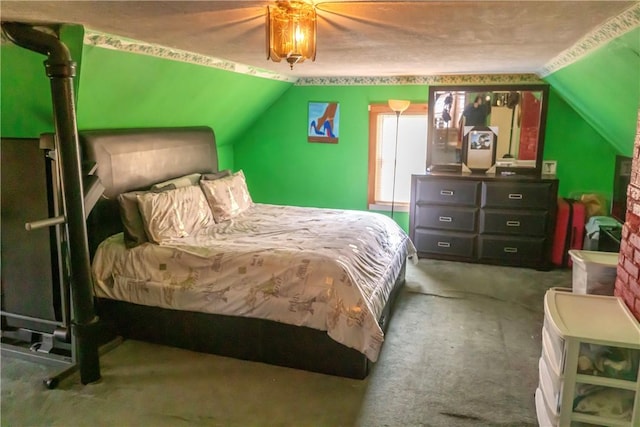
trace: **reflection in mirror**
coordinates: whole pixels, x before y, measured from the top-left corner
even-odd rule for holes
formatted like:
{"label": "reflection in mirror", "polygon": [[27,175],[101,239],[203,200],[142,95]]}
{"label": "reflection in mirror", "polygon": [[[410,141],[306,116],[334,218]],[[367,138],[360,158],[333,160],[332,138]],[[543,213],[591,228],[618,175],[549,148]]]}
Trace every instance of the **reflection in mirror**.
{"label": "reflection in mirror", "polygon": [[[430,92],[429,169],[454,170],[469,160],[468,155],[477,156],[477,152],[471,150],[469,135],[489,131],[495,133],[495,142],[489,147],[482,148],[491,152],[483,153],[486,158],[490,158],[492,163],[499,167],[514,168],[519,172],[525,172],[527,168],[539,174],[542,157],[542,142],[546,110],[546,99],[548,86],[544,85],[530,86],[510,86],[490,87],[486,86],[464,87],[431,87]],[[486,170],[490,166],[479,168]],[[483,166],[488,162],[482,161]]]}

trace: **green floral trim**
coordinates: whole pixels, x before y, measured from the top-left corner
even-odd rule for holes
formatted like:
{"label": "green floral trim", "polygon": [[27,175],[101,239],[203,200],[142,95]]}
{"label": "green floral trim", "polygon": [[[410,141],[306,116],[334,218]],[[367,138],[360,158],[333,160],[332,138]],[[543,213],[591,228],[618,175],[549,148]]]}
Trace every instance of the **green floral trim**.
{"label": "green floral trim", "polygon": [[178,61],[190,63],[258,77],[283,81],[294,82],[298,79],[259,68],[250,66],[212,57],[172,48],[156,45],[98,32],[85,28],[84,44],[103,48],[124,51]]}
{"label": "green floral trim", "polygon": [[617,16],[612,18],[596,29],[583,37],[571,47],[564,51],[542,67],[537,73],[540,77],[544,77],[560,69],[579,61],[582,57],[599,48],[610,41],[640,26],[640,3],[636,3]]}
{"label": "green floral trim", "polygon": [[325,85],[348,85],[352,86],[357,85],[454,85],[511,84],[526,84],[543,83],[536,74],[469,74],[463,75],[459,75],[410,76],[384,77],[323,77],[301,78],[294,84],[298,86]]}
{"label": "green floral trim", "polygon": [[[320,77],[298,78],[280,74],[267,70],[217,58],[133,40],[98,32],[85,28],[84,44],[100,47],[153,56],[195,64],[258,77],[295,83],[299,86],[326,85],[416,85],[517,84],[540,83],[542,78],[579,60],[584,56],[608,42],[640,26],[640,3],[636,3],[617,16],[612,18],[595,30],[583,37],[578,42],[546,64],[534,74],[449,75],[429,76],[405,76],[373,77],[368,76],[350,77]],[[6,42],[3,34],[1,42]]]}

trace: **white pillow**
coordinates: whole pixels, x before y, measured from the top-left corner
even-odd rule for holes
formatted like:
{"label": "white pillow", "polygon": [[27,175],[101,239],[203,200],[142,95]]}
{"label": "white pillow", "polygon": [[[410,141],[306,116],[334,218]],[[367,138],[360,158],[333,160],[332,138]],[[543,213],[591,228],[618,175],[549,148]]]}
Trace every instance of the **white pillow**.
{"label": "white pillow", "polygon": [[145,193],[137,196],[139,210],[144,222],[145,230],[150,241],[159,244],[173,239],[186,237],[199,230],[214,223],[213,218],[206,199],[199,186],[187,186],[159,193]]}
{"label": "white pillow", "polygon": [[169,185],[173,185],[177,188],[184,187],[192,185],[197,185],[201,177],[201,173],[194,173],[183,176],[174,178],[169,180],[154,184],[151,188],[151,190],[158,190]]}
{"label": "white pillow", "polygon": [[200,185],[210,206],[214,218],[217,223],[233,218],[248,209],[253,203],[247,187],[245,178],[242,169],[232,175],[212,181],[200,180]]}

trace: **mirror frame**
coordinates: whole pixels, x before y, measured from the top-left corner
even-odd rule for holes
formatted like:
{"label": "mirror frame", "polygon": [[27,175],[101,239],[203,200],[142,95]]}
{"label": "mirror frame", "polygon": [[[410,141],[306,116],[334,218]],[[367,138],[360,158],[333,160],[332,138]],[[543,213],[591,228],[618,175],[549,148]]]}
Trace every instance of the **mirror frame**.
{"label": "mirror frame", "polygon": [[[434,140],[436,134],[435,129],[435,93],[444,91],[467,92],[488,92],[535,91],[542,92],[542,99],[536,156],[535,167],[524,167],[520,166],[506,167],[499,167],[500,171],[496,170],[496,175],[533,175],[540,177],[542,173],[542,169],[546,124],[549,96],[549,84],[539,84],[478,85],[441,85],[429,87],[428,110],[428,131],[426,171],[433,170],[434,165],[436,168],[440,165],[432,163]],[[461,160],[459,164],[461,170],[463,164]],[[451,164],[446,165],[451,167]]]}

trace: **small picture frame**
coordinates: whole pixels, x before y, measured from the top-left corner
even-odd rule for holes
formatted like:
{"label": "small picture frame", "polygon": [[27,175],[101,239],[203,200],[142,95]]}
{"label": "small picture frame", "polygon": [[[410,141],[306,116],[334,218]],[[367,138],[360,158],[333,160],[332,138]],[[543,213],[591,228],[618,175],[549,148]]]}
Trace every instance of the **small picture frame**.
{"label": "small picture frame", "polygon": [[307,125],[308,133],[307,138],[308,142],[337,144],[339,140],[339,124],[340,120],[339,115],[339,103],[335,102],[309,102],[308,107],[308,120]]}
{"label": "small picture frame", "polygon": [[463,149],[463,161],[470,170],[487,170],[494,164],[497,139],[496,133],[489,127],[477,127],[465,127],[465,131]]}
{"label": "small picture frame", "polygon": [[556,173],[557,161],[551,160],[544,160],[542,163],[542,174],[545,175],[556,175]]}

